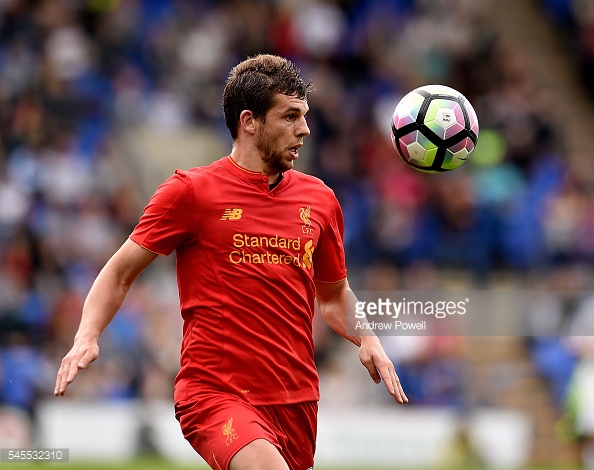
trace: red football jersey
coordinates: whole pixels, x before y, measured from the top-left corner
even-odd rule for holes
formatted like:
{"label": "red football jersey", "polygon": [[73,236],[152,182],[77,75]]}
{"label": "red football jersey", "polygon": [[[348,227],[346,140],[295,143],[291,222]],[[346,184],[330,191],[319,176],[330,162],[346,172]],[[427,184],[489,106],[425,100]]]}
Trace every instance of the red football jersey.
{"label": "red football jersey", "polygon": [[151,199],[130,238],[144,248],[162,255],[177,251],[177,275],[181,311],[184,322],[180,369],[175,382],[175,402],[188,399],[203,391],[224,391],[238,394],[255,405],[292,403],[319,399],[318,377],[314,362],[312,331],[315,292],[314,281],[337,282],[346,277],[343,243],[343,215],[333,191],[316,178],[294,170],[287,171],[278,185],[270,191],[267,176],[241,168],[228,156],[208,166],[177,172],[162,185]]}

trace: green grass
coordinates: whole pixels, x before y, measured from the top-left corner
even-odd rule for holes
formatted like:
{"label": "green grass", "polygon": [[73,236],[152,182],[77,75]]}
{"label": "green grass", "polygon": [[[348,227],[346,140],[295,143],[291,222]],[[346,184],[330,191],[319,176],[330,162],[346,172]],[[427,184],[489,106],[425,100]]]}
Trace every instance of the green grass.
{"label": "green grass", "polygon": [[[210,470],[207,466],[185,465],[176,465],[171,463],[161,462],[147,462],[137,461],[129,463],[108,464],[90,463],[82,463],[78,462],[54,464],[55,463],[24,463],[20,464],[6,463],[0,463],[0,470],[36,470],[45,469],[84,470],[190,470]],[[521,470],[579,470],[568,467],[528,467]],[[344,468],[332,467],[320,467],[316,466],[314,470],[345,470]],[[434,469],[407,469],[399,467],[395,467],[391,470],[436,470]],[[347,470],[377,470],[374,468],[350,468]],[[462,470],[484,470],[484,468],[466,468]],[[384,470],[390,470],[392,469],[382,468]]]}
{"label": "green grass", "polygon": [[[86,470],[190,470],[210,470],[208,466],[185,465],[178,465],[166,462],[146,461],[136,461],[128,463],[119,463],[115,464],[103,463],[82,463],[78,462],[68,463],[20,463],[16,464],[8,463],[0,463],[0,470],[38,470],[43,469]],[[339,470],[338,468],[316,467],[316,470]],[[371,470],[369,469],[354,469],[349,468],[349,470]]]}
{"label": "green grass", "polygon": [[[154,458],[142,458],[130,462],[114,463],[79,462],[65,463],[50,463],[46,462],[26,463],[0,463],[0,470],[38,470],[42,469],[87,470],[191,470],[211,470],[206,466],[192,465],[181,465]],[[563,467],[528,467],[521,470],[578,470],[577,468]],[[320,467],[316,465],[315,470],[345,470],[344,468]],[[394,467],[392,470],[436,470],[434,469],[407,469],[400,467]],[[464,467],[466,468],[454,470],[484,470],[480,467]],[[377,470],[373,468],[350,468],[347,470]],[[444,467],[439,470],[447,470]],[[382,470],[391,470],[385,468]]]}

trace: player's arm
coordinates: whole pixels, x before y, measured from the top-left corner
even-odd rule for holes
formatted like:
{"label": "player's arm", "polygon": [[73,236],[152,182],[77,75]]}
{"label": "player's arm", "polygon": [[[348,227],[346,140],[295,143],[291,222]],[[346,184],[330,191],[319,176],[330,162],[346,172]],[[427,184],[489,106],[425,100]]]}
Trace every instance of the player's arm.
{"label": "player's arm", "polygon": [[63,359],[57,374],[54,396],[64,395],[68,386],[75,378],[79,370],[85,368],[99,356],[98,340],[100,336],[120,308],[131,285],[141,272],[156,258],[157,254],[144,249],[129,238],[106,264],[97,277],[88,294],[83,306],[81,321],[71,349]]}
{"label": "player's arm", "polygon": [[349,335],[349,331],[354,331],[354,328],[348,328],[348,322],[352,322],[356,318],[354,313],[357,300],[346,279],[335,283],[328,283],[316,282],[316,298],[322,315],[333,330],[356,345],[360,347],[359,356],[362,364],[366,367],[375,383],[379,383],[383,380],[390,394],[394,396],[398,403],[406,403],[408,400],[403,390],[393,364],[385,352],[377,336],[373,335]]}

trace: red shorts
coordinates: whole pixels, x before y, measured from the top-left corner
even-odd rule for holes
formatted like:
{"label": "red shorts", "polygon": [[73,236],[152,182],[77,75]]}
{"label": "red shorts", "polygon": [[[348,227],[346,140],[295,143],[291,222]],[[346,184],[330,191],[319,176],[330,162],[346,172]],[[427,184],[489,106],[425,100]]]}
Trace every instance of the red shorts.
{"label": "red shorts", "polygon": [[316,401],[284,405],[274,405],[254,406],[239,397],[230,394],[214,393],[201,395],[192,400],[179,402],[175,406],[175,413],[185,437],[192,446],[214,470],[227,470],[232,457],[242,448],[256,439],[264,439],[276,446],[291,470],[306,470],[313,467],[317,426],[317,417],[318,405]]}

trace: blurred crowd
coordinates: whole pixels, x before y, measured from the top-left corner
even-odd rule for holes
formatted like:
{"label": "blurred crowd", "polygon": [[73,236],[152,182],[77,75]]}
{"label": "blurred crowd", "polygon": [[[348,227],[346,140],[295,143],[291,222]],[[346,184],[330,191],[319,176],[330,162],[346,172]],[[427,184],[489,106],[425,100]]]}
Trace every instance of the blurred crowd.
{"label": "blurred crowd", "polygon": [[594,3],[589,0],[541,0],[540,2],[545,10],[553,21],[558,25],[563,33],[563,37],[569,51],[573,56],[579,67],[583,81],[594,97]]}
{"label": "blurred crowd", "polygon": [[[71,345],[86,293],[99,270],[133,228],[147,200],[135,180],[135,168],[120,140],[130,129],[145,128],[171,131],[200,126],[231,149],[222,118],[221,93],[229,69],[247,56],[264,51],[291,58],[317,87],[309,102],[308,123],[312,132],[303,150],[303,169],[319,176],[334,189],[342,205],[346,221],[345,242],[351,281],[355,289],[431,289],[440,286],[445,272],[463,272],[466,288],[488,288],[502,270],[530,280],[544,272],[581,271],[580,289],[589,289],[586,264],[594,261],[594,201],[592,165],[581,148],[565,141],[553,103],[559,100],[554,90],[538,82],[520,49],[502,40],[490,25],[485,3],[471,0],[187,0],[7,0],[0,3],[0,401],[33,412],[37,399],[51,395],[58,362]],[[170,397],[181,332],[172,259],[160,259],[142,275],[102,340],[102,358],[69,389],[70,396],[87,398]],[[432,83],[446,84],[463,92],[476,108],[481,128],[479,144],[469,163],[454,172],[436,176],[413,171],[397,157],[390,141],[390,116],[399,98],[415,87]],[[408,395],[417,404],[464,406],[464,376],[459,344],[426,338],[403,357],[396,357]],[[317,357],[321,370],[332,357],[335,337],[320,323],[316,324]],[[568,378],[576,361],[569,360],[561,366]],[[560,348],[571,359],[578,353]]]}

